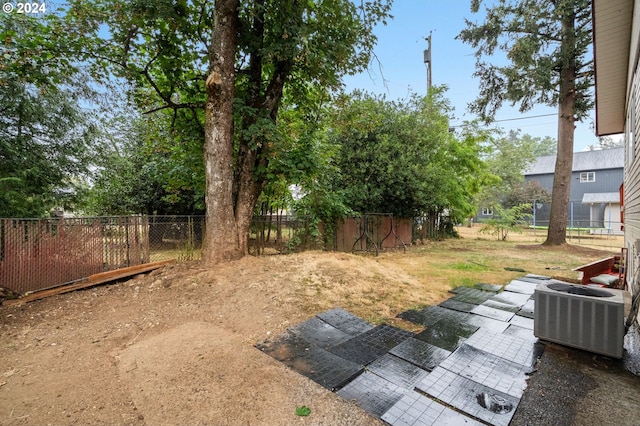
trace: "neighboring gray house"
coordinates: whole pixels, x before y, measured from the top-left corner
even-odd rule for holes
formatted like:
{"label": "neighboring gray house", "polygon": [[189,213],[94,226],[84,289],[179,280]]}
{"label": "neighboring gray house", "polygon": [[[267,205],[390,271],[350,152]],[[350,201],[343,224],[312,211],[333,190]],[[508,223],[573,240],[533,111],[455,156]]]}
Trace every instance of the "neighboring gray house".
{"label": "neighboring gray house", "polygon": [[[621,233],[620,222],[620,187],[623,181],[624,171],[624,148],[578,152],[573,153],[573,169],[570,194],[569,217],[569,227],[583,227],[595,228],[592,232]],[[540,157],[525,170],[524,175],[526,181],[536,181],[550,193],[552,192],[556,155]],[[536,211],[536,219],[538,224],[546,226],[549,220],[550,206],[538,204]]]}

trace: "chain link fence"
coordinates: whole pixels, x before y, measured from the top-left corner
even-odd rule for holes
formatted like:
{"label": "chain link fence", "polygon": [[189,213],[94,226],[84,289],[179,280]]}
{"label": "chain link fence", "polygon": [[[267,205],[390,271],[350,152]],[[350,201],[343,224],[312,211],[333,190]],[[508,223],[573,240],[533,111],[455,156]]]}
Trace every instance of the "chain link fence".
{"label": "chain link fence", "polygon": [[[0,286],[22,293],[38,290],[82,279],[96,273],[163,260],[189,261],[201,259],[205,229],[205,216],[127,216],[113,217],[31,219],[0,219]],[[348,218],[332,226],[312,225],[306,217],[283,215],[255,216],[252,221],[248,244],[250,254],[257,255],[281,254],[312,249],[322,249],[348,252],[403,248],[426,235],[432,237],[431,233],[444,227],[426,217],[415,219],[403,219],[384,214],[368,214],[358,218]],[[596,224],[586,221],[572,221],[567,227],[568,243],[604,249],[619,249],[624,243],[619,223]],[[523,224],[518,232],[509,232],[508,240],[526,243],[540,243],[545,240],[547,223],[538,220],[535,226]],[[461,226],[457,228],[461,235],[471,232],[474,238],[496,238],[490,235],[481,233],[482,225],[477,224],[471,228]]]}
{"label": "chain link fence", "polygon": [[[616,250],[624,247],[624,234],[621,228],[622,223],[612,221],[605,224],[595,224],[589,220],[576,220],[567,223],[566,239],[567,243],[582,246],[606,250]],[[537,221],[535,227],[531,224],[524,224],[507,233],[506,241],[511,241],[529,244],[538,244],[543,242],[547,239],[548,225],[548,221]],[[469,225],[457,226],[456,229],[461,236],[465,238],[496,239],[497,237],[490,232],[482,232],[487,224],[479,223]]]}

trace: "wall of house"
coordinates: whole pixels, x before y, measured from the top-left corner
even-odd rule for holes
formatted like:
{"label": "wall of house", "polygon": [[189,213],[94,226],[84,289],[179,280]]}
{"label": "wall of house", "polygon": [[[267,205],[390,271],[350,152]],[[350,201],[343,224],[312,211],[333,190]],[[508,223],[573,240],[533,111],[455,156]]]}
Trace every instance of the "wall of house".
{"label": "wall of house", "polygon": [[[624,204],[625,226],[625,245],[628,249],[629,257],[628,279],[634,287],[634,293],[640,290],[635,272],[640,263],[640,206],[640,144],[638,138],[640,131],[640,69],[637,65],[633,68],[632,82],[628,98],[626,127],[625,131],[626,141],[625,157]],[[636,53],[631,58],[633,65],[638,60],[637,48],[631,51]],[[637,12],[634,12],[634,31],[638,26]],[[639,37],[634,37],[636,46]]]}
{"label": "wall of house", "polygon": [[[601,170],[595,170],[573,171],[572,178],[570,196],[570,202],[568,215],[569,219],[573,218],[574,226],[579,227],[583,227],[590,226],[591,210],[591,206],[587,204],[582,204],[583,197],[585,193],[594,193],[617,192],[619,187],[623,180],[623,169],[605,169]],[[553,185],[553,174],[530,175],[525,177],[526,181],[536,181],[544,188],[551,193]],[[580,172],[595,172],[595,182],[580,182]],[[550,209],[546,208],[538,212],[536,219],[540,223],[548,222]],[[605,209],[604,204],[600,208]]]}
{"label": "wall of house", "polygon": [[624,197],[625,245],[628,250],[628,257],[627,278],[630,289],[634,295],[640,292],[640,285],[636,271],[640,266],[640,141],[638,137],[640,133],[640,68],[638,64],[639,55],[638,50],[640,43],[640,2],[635,0],[630,51],[629,76],[627,94],[627,102],[625,130],[625,164]]}

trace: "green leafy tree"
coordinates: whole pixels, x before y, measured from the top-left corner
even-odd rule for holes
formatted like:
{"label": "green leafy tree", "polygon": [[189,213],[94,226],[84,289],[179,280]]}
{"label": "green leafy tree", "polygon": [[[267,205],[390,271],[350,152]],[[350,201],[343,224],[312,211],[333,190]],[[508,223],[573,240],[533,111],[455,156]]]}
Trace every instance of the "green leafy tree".
{"label": "green leafy tree", "polygon": [[[489,171],[495,178],[487,182],[480,192],[477,198],[478,207],[490,207],[494,209],[498,205],[509,208],[521,203],[530,203],[535,199],[547,201],[549,196],[541,187],[525,182],[523,171],[536,159],[536,153],[549,144],[549,138],[543,139],[531,137],[530,135],[520,135],[519,131],[510,131],[506,136],[489,138],[485,144],[485,162]],[[533,196],[537,198],[527,198]]]}
{"label": "green leafy tree", "polygon": [[[583,120],[593,105],[593,95],[590,89],[593,85],[593,63],[589,50],[591,43],[591,2],[587,0],[500,0],[484,9],[484,22],[478,23],[467,20],[465,29],[458,35],[459,39],[476,49],[476,70],[474,74],[480,81],[480,96],[469,107],[484,119],[491,120],[504,102],[519,103],[521,111],[527,111],[537,104],[544,104],[558,107],[558,145],[549,228],[545,245],[557,245],[566,243],[566,231],[572,167],[575,122]],[[493,58],[496,51],[504,52],[508,60],[508,65],[497,66],[485,58]],[[471,0],[472,13],[480,13],[481,0]]]}
{"label": "green leafy tree", "polygon": [[0,70],[0,217],[30,217],[47,215],[53,207],[64,207],[74,201],[75,188],[80,182],[79,177],[86,173],[89,162],[89,143],[93,139],[95,127],[80,106],[80,101],[93,95],[89,89],[83,73],[72,65],[68,56],[59,52],[64,39],[55,30],[54,21],[56,16],[40,17],[2,13],[0,17],[0,55],[4,58]]}
{"label": "green leafy tree", "polygon": [[535,181],[522,181],[513,186],[508,193],[503,205],[507,208],[529,203],[530,204],[534,202],[541,203],[547,203],[551,201],[551,196],[548,191],[541,186],[539,182]]}
{"label": "green leafy tree", "polygon": [[557,143],[556,139],[547,136],[543,138],[536,138],[536,143],[533,150],[533,154],[536,158],[542,156],[555,155],[557,151]]}
{"label": "green leafy tree", "polygon": [[505,241],[510,232],[520,233],[525,222],[532,216],[531,212],[532,204],[520,204],[509,208],[505,208],[498,204],[494,208],[494,215],[484,223],[480,232],[495,235],[498,240]]}
{"label": "green leafy tree", "polygon": [[364,213],[370,212],[389,213],[402,217],[411,217],[426,214],[435,218],[447,211],[455,221],[465,217],[473,210],[472,199],[483,173],[479,156],[480,146],[477,138],[466,135],[459,139],[449,131],[450,106],[443,96],[445,88],[434,88],[426,98],[413,97],[406,103],[392,102],[358,93],[340,99],[331,121],[329,138],[340,149],[336,159],[337,172],[333,178],[332,187],[343,190],[345,204],[355,212]]}
{"label": "green leafy tree", "polygon": [[598,137],[598,145],[588,145],[589,150],[607,149],[611,149],[620,148],[624,147],[624,139],[619,139],[617,140],[609,136]]}
{"label": "green leafy tree", "polygon": [[[389,4],[382,0],[370,0],[354,3],[348,0],[316,1],[282,0],[217,0],[213,2],[197,2],[161,0],[150,2],[115,0],[74,0],[68,14],[70,28],[78,33],[91,36],[92,43],[82,42],[75,46],[86,58],[100,64],[94,75],[99,79],[102,70],[120,70],[116,73],[135,83],[138,102],[149,111],[170,110],[181,120],[176,111],[184,111],[193,124],[203,129],[204,168],[206,177],[205,201],[207,214],[204,260],[213,263],[246,255],[250,223],[258,197],[277,171],[271,165],[287,135],[280,132],[277,123],[286,93],[293,104],[305,104],[314,100],[318,88],[338,89],[342,75],[360,70],[367,66],[375,39],[373,27],[388,16]],[[109,37],[99,30],[105,25],[109,28]]]}
{"label": "green leafy tree", "polygon": [[[87,189],[84,210],[91,214],[104,215],[142,214],[173,215],[202,214],[204,206],[204,174],[202,170],[201,152],[192,153],[188,150],[193,145],[185,133],[180,135],[181,144],[172,143],[178,138],[169,131],[169,118],[162,114],[144,117],[135,114],[136,109],[132,106],[126,116],[122,111],[103,123],[110,133],[103,132],[103,142],[93,175],[91,188]],[[199,168],[201,173],[193,173]]]}

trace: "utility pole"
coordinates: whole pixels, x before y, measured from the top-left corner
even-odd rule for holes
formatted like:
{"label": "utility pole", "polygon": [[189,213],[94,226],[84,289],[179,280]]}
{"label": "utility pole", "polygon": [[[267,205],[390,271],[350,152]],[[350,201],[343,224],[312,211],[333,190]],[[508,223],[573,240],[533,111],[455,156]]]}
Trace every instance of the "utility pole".
{"label": "utility pole", "polygon": [[431,55],[431,31],[429,36],[424,39],[427,41],[427,48],[424,52],[424,62],[426,66],[427,70],[427,94],[431,88],[432,84],[432,69],[431,64],[432,66]]}

